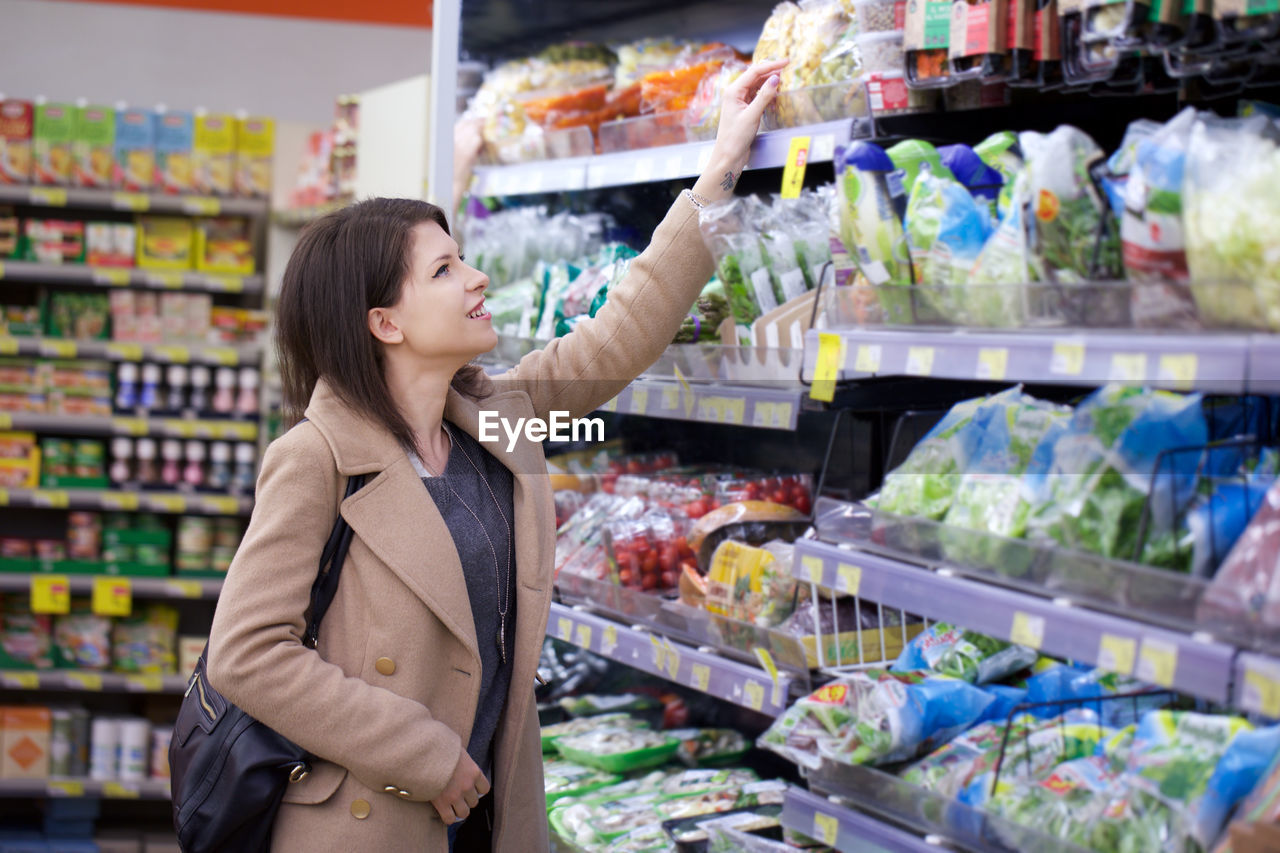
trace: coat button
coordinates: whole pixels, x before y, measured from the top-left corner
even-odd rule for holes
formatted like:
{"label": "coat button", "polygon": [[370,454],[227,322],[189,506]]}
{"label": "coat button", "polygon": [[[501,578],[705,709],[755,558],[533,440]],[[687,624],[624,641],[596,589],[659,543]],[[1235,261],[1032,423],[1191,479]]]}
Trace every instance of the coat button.
{"label": "coat button", "polygon": [[396,665],[394,661],[388,657],[380,657],[375,662],[375,668],[377,672],[385,676],[389,676],[394,674],[396,670]]}
{"label": "coat button", "polygon": [[367,800],[361,799],[356,799],[351,803],[350,811],[353,817],[359,820],[364,820],[371,814],[371,807]]}

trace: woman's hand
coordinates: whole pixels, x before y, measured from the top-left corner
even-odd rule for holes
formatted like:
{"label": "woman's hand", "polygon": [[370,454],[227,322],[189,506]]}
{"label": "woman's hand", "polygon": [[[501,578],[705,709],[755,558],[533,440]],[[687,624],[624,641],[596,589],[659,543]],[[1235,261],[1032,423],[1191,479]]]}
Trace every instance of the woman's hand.
{"label": "woman's hand", "polygon": [[467,818],[480,799],[490,791],[490,784],[464,748],[461,752],[452,776],[444,791],[436,798],[430,801],[437,811],[443,823],[449,825]]}
{"label": "woman's hand", "polygon": [[780,59],[750,65],[725,91],[722,98],[720,119],[713,151],[707,167],[692,190],[700,200],[715,201],[731,195],[749,156],[750,148],[757,134],[763,113],[775,97],[779,84],[778,72],[787,64],[788,60]]}

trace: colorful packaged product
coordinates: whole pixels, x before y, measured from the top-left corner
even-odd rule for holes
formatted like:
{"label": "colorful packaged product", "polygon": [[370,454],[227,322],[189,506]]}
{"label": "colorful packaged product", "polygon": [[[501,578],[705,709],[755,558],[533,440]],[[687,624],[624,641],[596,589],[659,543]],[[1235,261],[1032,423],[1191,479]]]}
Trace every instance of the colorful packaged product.
{"label": "colorful packaged product", "polygon": [[67,185],[71,183],[72,171],[72,155],[71,146],[73,137],[75,108],[69,104],[47,103],[36,103],[33,142],[34,160],[33,183],[45,185]]}
{"label": "colorful packaged product", "polygon": [[254,270],[254,259],[250,225],[247,219],[232,217],[203,218],[197,221],[195,236],[196,242],[196,268],[201,271],[237,274],[252,274]]}
{"label": "colorful packaged product", "polygon": [[47,219],[29,219],[22,222],[25,239],[25,255],[28,260],[51,264],[79,263],[84,260],[85,223],[81,222]]}
{"label": "colorful packaged product", "polygon": [[0,100],[0,184],[26,184],[31,181],[32,161],[32,141],[34,125],[34,108],[32,102],[12,99]]}
{"label": "colorful packaged product", "polygon": [[266,198],[271,194],[271,176],[274,147],[274,120],[269,118],[253,117],[239,119],[237,123],[236,140],[236,158],[235,191],[237,195],[245,197]]}
{"label": "colorful packaged product", "polygon": [[87,263],[94,266],[130,267],[134,266],[136,250],[136,226],[130,223],[100,222],[91,222],[87,224],[86,238]]}
{"label": "colorful packaged product", "polygon": [[230,195],[233,190],[236,154],[235,140],[236,120],[231,115],[213,115],[201,113],[195,117],[194,146],[194,191],[201,194]]}
{"label": "colorful packaged product", "polygon": [[191,193],[194,189],[194,169],[193,158],[194,136],[194,121],[191,112],[171,110],[156,114],[156,138],[155,142],[157,182],[161,191],[170,194]]}
{"label": "colorful packaged product", "polygon": [[74,117],[72,145],[74,184],[83,187],[106,188],[112,186],[114,168],[115,112],[111,107],[89,105],[77,107]]}
{"label": "colorful packaged product", "polygon": [[193,236],[194,228],[191,220],[179,217],[139,216],[138,221],[137,265],[142,268],[180,270],[192,269],[193,264]]}
{"label": "colorful packaged product", "polygon": [[152,189],[155,183],[155,132],[154,115],[150,111],[138,109],[117,110],[115,126],[115,170],[114,185],[120,189],[133,192],[143,192]]}

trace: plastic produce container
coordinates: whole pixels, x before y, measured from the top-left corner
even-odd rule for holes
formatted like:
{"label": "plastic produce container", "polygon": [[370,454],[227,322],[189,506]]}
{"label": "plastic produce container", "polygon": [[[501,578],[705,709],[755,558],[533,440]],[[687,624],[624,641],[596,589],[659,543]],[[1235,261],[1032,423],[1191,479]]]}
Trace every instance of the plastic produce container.
{"label": "plastic produce container", "polygon": [[864,34],[894,31],[901,32],[904,28],[906,9],[906,0],[854,0],[855,18],[859,33]]}

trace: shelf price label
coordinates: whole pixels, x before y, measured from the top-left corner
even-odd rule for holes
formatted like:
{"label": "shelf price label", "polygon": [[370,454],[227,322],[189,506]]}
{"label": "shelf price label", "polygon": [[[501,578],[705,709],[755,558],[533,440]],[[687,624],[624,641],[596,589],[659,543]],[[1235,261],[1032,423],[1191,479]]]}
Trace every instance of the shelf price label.
{"label": "shelf price label", "polygon": [[223,496],[204,496],[203,501],[206,512],[217,515],[234,515],[238,513],[240,504],[238,498]]}
{"label": "shelf price label", "polygon": [[30,584],[31,612],[37,614],[63,615],[70,612],[70,580],[64,575],[32,575]]}
{"label": "shelf price label", "polygon": [[0,355],[12,356],[18,354],[20,347],[20,343],[16,337],[5,336],[0,338]]}
{"label": "shelf price label", "polygon": [[234,366],[239,363],[239,353],[234,348],[226,347],[207,347],[203,352],[203,358],[212,363],[223,366]]}
{"label": "shelf price label", "polygon": [[665,411],[678,410],[680,401],[680,388],[677,386],[667,386],[663,388],[662,397],[662,409]]}
{"label": "shelf price label", "polygon": [[705,693],[709,691],[710,674],[710,667],[706,664],[694,664],[691,668],[691,683],[694,688],[699,691]]}
{"label": "shelf price label", "polygon": [[1054,341],[1049,368],[1051,375],[1078,376],[1083,372],[1085,361],[1085,345],[1082,340],[1074,339]]}
{"label": "shelf price label", "polygon": [[49,780],[46,785],[46,789],[49,795],[53,797],[70,797],[74,798],[83,797],[85,792],[85,787],[83,782],[75,780]]}
{"label": "shelf price label", "polygon": [[123,361],[141,361],[143,357],[143,349],[141,345],[136,343],[114,342],[107,345],[106,350],[107,356],[110,358]]}
{"label": "shelf price label", "polygon": [[65,207],[68,202],[68,192],[66,188],[54,187],[32,187],[29,192],[29,200],[31,204],[56,207]]}
{"label": "shelf price label", "polygon": [[804,135],[791,138],[782,178],[781,197],[785,199],[799,198],[809,157],[811,137]]}
{"label": "shelf price label", "polygon": [[824,402],[831,402],[834,398],[836,381],[844,361],[846,343],[839,334],[820,332],[819,343],[810,391],[810,398]]}
{"label": "shelf price label", "polygon": [[638,415],[645,415],[648,407],[648,388],[637,386],[633,386],[631,390],[631,398],[629,410],[631,414]]}
{"label": "shelf price label", "polygon": [[111,419],[113,433],[118,435],[139,436],[145,435],[148,431],[149,426],[148,421],[144,418],[128,417],[115,417]]}
{"label": "shelf price label", "polygon": [[1013,617],[1010,638],[1013,643],[1026,646],[1037,650],[1041,647],[1044,635],[1045,621],[1043,617],[1016,611]]}
{"label": "shelf price label", "polygon": [[979,350],[976,374],[976,379],[983,380],[999,381],[1005,379],[1007,373],[1009,353],[1007,348],[983,348]]}
{"label": "shelf price label", "polygon": [[756,711],[761,711],[764,703],[764,688],[760,683],[754,680],[747,680],[743,686],[743,691],[745,706]]}
{"label": "shelf price label", "polygon": [[559,617],[557,625],[557,635],[559,639],[570,643],[572,639],[572,622],[569,618]]}
{"label": "shelf price label", "polygon": [[92,590],[92,612],[98,615],[126,617],[131,614],[132,595],[130,579],[126,577],[103,576],[94,578]]}
{"label": "shelf price label", "polygon": [[94,269],[92,276],[93,283],[97,285],[111,287],[125,287],[129,285],[131,281],[131,275],[128,269]]}
{"label": "shelf price label", "polygon": [[138,799],[140,795],[139,789],[135,786],[130,786],[119,782],[105,781],[102,787],[102,793],[105,798],[122,799]]}
{"label": "shelf price label", "polygon": [[166,580],[164,586],[165,593],[170,597],[189,599],[200,599],[203,595],[203,587],[198,581],[190,580]]}
{"label": "shelf price label", "polygon": [[855,359],[855,370],[860,373],[874,374],[879,372],[882,359],[882,347],[878,344],[859,344],[856,350]]}
{"label": "shelf price label", "polygon": [[575,644],[584,649],[589,649],[591,645],[592,635],[592,628],[588,625],[580,624],[576,626]]}
{"label": "shelf price label", "polygon": [[184,278],[181,273],[173,272],[153,272],[146,275],[145,280],[148,285],[155,288],[172,289],[179,289],[183,287],[184,283]]}
{"label": "shelf price label", "polygon": [[187,511],[187,503],[184,496],[176,494],[153,494],[148,497],[148,502],[152,511],[166,513],[181,514]]}
{"label": "shelf price label", "polygon": [[928,376],[932,374],[936,350],[932,347],[914,346],[908,349],[904,372],[911,376]]}
{"label": "shelf price label", "polygon": [[91,672],[72,672],[67,672],[64,676],[68,684],[73,684],[79,689],[89,691],[103,691],[103,677],[101,673]]}
{"label": "shelf price label", "polygon": [[38,349],[40,356],[50,358],[72,359],[77,356],[78,349],[75,341],[54,339],[46,339],[39,342]]}
{"label": "shelf price label", "polygon": [[843,563],[839,563],[837,569],[837,573],[840,583],[848,594],[857,597],[860,592],[860,586],[862,571],[860,567],[854,565]]}
{"label": "shelf price label", "polygon": [[599,407],[603,411],[614,413],[618,408],[618,397],[616,396],[611,398]]}
{"label": "shelf price label", "polygon": [[1129,382],[1139,383],[1147,380],[1147,356],[1143,353],[1116,353],[1112,355],[1108,381]]}
{"label": "shelf price label", "polygon": [[35,507],[45,508],[64,509],[69,507],[70,501],[69,493],[63,490],[34,490],[32,494],[32,502]]}
{"label": "shelf price label", "polygon": [[600,653],[606,657],[611,655],[616,649],[618,644],[617,627],[613,625],[607,625],[603,632]]}
{"label": "shelf price label", "polygon": [[662,643],[665,653],[666,665],[666,669],[671,679],[677,679],[681,658],[679,651],[664,637]]}
{"label": "shelf price label", "polygon": [[203,216],[215,216],[219,214],[221,208],[219,199],[215,197],[188,197],[183,199],[182,207],[184,212],[190,215]]}
{"label": "shelf price label", "polygon": [[1150,682],[1167,688],[1173,686],[1177,668],[1178,649],[1174,643],[1147,637],[1142,642],[1137,665],[1136,676],[1139,680]]}
{"label": "shelf price label", "polygon": [[40,683],[39,674],[35,672],[13,671],[6,671],[0,675],[0,684],[12,689],[33,690],[38,689]]}
{"label": "shelf price label", "polygon": [[1136,643],[1134,639],[1111,634],[1103,633],[1100,638],[1097,662],[1098,667],[1127,676],[1132,674],[1136,656]]}
{"label": "shelf price label", "polygon": [[1252,663],[1246,667],[1244,675],[1243,693],[1241,701],[1244,708],[1271,718],[1280,718],[1280,672],[1268,667],[1264,668],[1260,663]]}
{"label": "shelf price label", "polygon": [[783,703],[778,669],[770,652],[765,648],[757,646],[754,651],[763,668],[769,676],[772,684],[771,703],[776,706]]}
{"label": "shelf price label", "polygon": [[116,192],[112,194],[111,204],[114,209],[138,212],[144,212],[150,209],[150,198],[144,193]]}
{"label": "shelf price label", "polygon": [[108,511],[119,511],[123,512],[136,511],[139,506],[139,497],[137,493],[123,492],[103,492],[100,496],[99,501],[102,509]]}
{"label": "shelf price label", "polygon": [[809,555],[805,555],[801,557],[802,577],[815,583],[821,584],[823,579],[823,561],[820,557]]}
{"label": "shelf price label", "polygon": [[653,664],[659,674],[665,670],[666,664],[666,650],[659,639],[656,635],[650,634],[649,637],[653,652]]}
{"label": "shelf price label", "polygon": [[8,413],[0,413],[0,430],[7,430],[11,428],[13,422],[12,415]]}
{"label": "shelf price label", "polygon": [[1198,370],[1198,357],[1194,354],[1162,354],[1159,360],[1157,377],[1158,381],[1171,385],[1177,390],[1186,391],[1192,390],[1196,382]]}
{"label": "shelf price label", "polygon": [[147,674],[143,675],[132,675],[126,676],[125,683],[127,689],[136,692],[158,693],[162,691],[164,687],[164,681],[162,676],[154,674]]}
{"label": "shelf price label", "polygon": [[159,345],[152,348],[154,356],[157,360],[184,364],[189,362],[191,358],[190,350],[186,346],[172,345]]}
{"label": "shelf price label", "polygon": [[839,829],[839,822],[836,817],[820,812],[815,812],[813,837],[818,839],[827,846],[835,846],[837,842]]}
{"label": "shelf price label", "polygon": [[684,410],[686,418],[691,417],[695,406],[697,402],[695,392],[678,365],[673,365],[673,373],[678,382],[683,393],[684,405]]}
{"label": "shelf price label", "polygon": [[219,292],[230,293],[241,293],[245,290],[244,278],[235,276],[214,276],[210,275],[205,277],[206,287],[211,290]]}
{"label": "shelf price label", "polygon": [[732,425],[741,425],[745,422],[746,398],[725,399],[723,411],[723,422]]}

